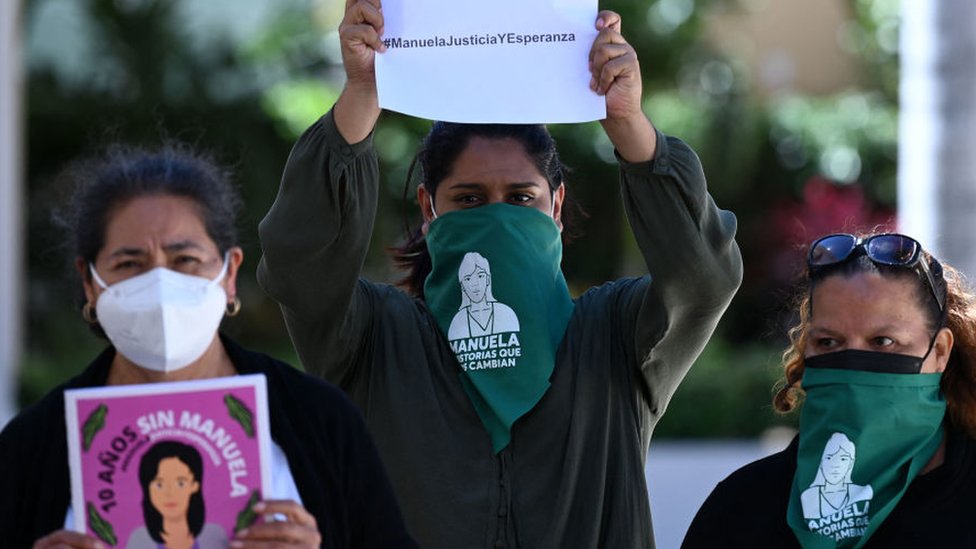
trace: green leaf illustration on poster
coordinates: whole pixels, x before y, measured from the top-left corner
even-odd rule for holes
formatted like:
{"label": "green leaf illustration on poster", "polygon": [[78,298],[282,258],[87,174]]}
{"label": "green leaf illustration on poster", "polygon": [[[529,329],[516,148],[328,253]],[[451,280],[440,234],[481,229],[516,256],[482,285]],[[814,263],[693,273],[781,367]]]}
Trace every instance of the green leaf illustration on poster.
{"label": "green leaf illustration on poster", "polygon": [[96,434],[104,427],[108,407],[103,403],[98,406],[86,419],[82,429],[83,433],[83,449],[87,452],[90,448]]}
{"label": "green leaf illustration on poster", "polygon": [[254,523],[258,517],[257,513],[252,508],[260,499],[260,492],[256,490],[252,492],[252,493],[244,507],[238,514],[236,524],[234,530],[236,532],[248,527]]}
{"label": "green leaf illustration on poster", "polygon": [[86,502],[87,511],[89,520],[89,524],[96,535],[111,546],[117,545],[118,541],[113,528],[112,524],[107,521],[100,516],[94,504],[90,502]]}
{"label": "green leaf illustration on poster", "polygon": [[253,415],[250,409],[241,401],[228,392],[224,397],[224,401],[227,407],[230,416],[235,420],[240,423],[248,437],[253,438],[254,434]]}

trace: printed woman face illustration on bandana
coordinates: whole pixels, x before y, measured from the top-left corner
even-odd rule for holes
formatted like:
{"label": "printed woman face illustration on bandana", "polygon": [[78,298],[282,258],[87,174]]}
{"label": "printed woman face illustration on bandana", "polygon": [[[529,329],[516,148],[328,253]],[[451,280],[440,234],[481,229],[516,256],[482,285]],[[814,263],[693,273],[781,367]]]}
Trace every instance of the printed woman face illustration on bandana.
{"label": "printed woman face illustration on bandana", "polygon": [[821,464],[821,471],[825,478],[827,484],[834,485],[840,484],[842,480],[846,480],[845,484],[850,484],[850,479],[849,475],[853,465],[853,457],[842,449],[838,449],[837,453],[825,456]]}
{"label": "printed woman face illustration on bandana", "polygon": [[[489,302],[493,300],[490,294],[490,273],[487,267],[487,261],[475,252],[467,254],[459,270],[459,277],[464,295],[472,303],[481,303],[485,298],[487,293],[489,297]],[[469,272],[465,274],[466,263],[472,263],[474,268]],[[478,259],[482,260],[486,264],[484,268],[475,263]],[[472,258],[468,261],[469,256]]]}
{"label": "printed woman face illustration on bandana", "polygon": [[810,487],[801,493],[801,503],[805,519],[819,519],[833,514],[859,502],[870,501],[873,496],[873,491],[870,485],[863,486],[854,484],[851,478],[856,456],[855,444],[843,433],[835,432],[826,443],[817,474]]}
{"label": "printed woman face illustration on bandana", "polygon": [[519,332],[520,324],[517,316],[512,308],[496,300],[492,292],[490,263],[479,252],[467,252],[464,257],[458,270],[458,278],[462,293],[461,306],[453,318],[448,331],[449,341],[478,336]]}

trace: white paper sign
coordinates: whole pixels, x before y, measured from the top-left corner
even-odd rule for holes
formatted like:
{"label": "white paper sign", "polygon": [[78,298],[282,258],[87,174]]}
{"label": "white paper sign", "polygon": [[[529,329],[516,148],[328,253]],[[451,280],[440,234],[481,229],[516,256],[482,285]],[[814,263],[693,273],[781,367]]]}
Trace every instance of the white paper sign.
{"label": "white paper sign", "polygon": [[588,55],[596,35],[597,0],[383,0],[385,53],[375,56],[379,104],[383,108],[434,120],[475,123],[562,123],[590,121],[605,118],[605,99],[589,89]]}

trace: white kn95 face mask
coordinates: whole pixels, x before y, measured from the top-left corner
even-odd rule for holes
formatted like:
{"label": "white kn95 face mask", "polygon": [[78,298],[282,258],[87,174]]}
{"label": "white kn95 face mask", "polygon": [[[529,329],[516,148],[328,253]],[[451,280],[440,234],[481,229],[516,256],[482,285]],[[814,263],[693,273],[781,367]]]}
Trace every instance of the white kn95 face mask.
{"label": "white kn95 face mask", "polygon": [[96,310],[98,321],[117,351],[134,363],[148,370],[168,372],[184,368],[200,357],[211,343],[224,314],[226,305],[226,292],[220,284],[227,272],[228,256],[225,255],[223,268],[214,280],[181,273],[160,267],[108,286],[100,277],[92,264],[88,265],[95,281],[103,290],[97,301]]}

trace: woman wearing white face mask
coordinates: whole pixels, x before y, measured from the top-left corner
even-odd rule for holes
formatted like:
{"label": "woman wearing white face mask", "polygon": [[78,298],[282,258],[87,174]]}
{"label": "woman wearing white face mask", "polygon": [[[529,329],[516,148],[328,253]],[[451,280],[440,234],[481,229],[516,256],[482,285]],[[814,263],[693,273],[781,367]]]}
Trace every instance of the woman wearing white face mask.
{"label": "woman wearing white face mask", "polygon": [[260,547],[272,542],[284,547],[412,547],[384,471],[359,414],[340,391],[267,356],[247,351],[217,331],[223,315],[235,315],[241,308],[235,285],[244,254],[236,244],[235,214],[241,201],[223,173],[203,158],[174,147],[155,152],[117,148],[101,158],[80,166],[74,173],[77,189],[62,219],[67,230],[84,290],[83,317],[113,344],[77,376],[19,415],[0,433],[0,529],[5,544],[18,547],[99,547],[98,540],[72,531],[63,391],[71,388],[198,379],[256,373],[266,375],[272,438],[272,489],[269,498],[254,506],[257,513],[282,515],[286,520],[272,523],[258,522],[232,539],[232,547]]}

